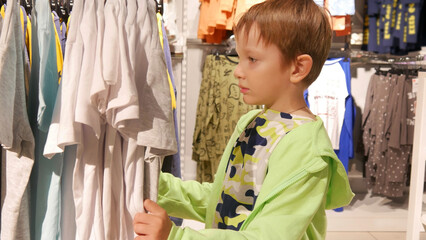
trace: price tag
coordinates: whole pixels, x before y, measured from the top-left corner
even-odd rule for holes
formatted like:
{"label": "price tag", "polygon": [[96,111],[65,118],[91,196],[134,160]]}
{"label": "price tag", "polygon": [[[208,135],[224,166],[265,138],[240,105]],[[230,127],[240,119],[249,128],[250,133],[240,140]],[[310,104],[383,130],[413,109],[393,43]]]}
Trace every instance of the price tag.
{"label": "price tag", "polygon": [[419,79],[417,78],[413,78],[412,81],[412,93],[417,93],[418,89]]}

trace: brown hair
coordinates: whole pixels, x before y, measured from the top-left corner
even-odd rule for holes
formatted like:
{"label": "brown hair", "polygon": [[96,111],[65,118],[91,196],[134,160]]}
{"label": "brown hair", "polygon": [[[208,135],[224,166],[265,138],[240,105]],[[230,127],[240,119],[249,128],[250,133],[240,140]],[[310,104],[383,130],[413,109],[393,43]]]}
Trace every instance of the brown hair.
{"label": "brown hair", "polygon": [[260,38],[267,44],[274,44],[281,50],[284,62],[289,61],[294,61],[296,57],[302,54],[306,54],[310,55],[313,61],[312,69],[303,81],[309,86],[317,78],[328,55],[331,46],[332,32],[330,24],[329,16],[326,11],[311,0],[265,0],[267,1],[252,6],[238,21],[233,30],[236,37],[242,30],[247,37],[253,24],[257,25],[260,32]]}

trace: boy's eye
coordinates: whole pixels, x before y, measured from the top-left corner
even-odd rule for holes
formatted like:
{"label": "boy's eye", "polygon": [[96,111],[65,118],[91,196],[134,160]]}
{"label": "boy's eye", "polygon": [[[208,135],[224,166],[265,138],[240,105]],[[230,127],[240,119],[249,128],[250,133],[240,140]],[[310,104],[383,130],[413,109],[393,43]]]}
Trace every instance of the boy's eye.
{"label": "boy's eye", "polygon": [[256,63],[257,59],[250,57],[249,56],[249,61],[254,63],[255,61]]}

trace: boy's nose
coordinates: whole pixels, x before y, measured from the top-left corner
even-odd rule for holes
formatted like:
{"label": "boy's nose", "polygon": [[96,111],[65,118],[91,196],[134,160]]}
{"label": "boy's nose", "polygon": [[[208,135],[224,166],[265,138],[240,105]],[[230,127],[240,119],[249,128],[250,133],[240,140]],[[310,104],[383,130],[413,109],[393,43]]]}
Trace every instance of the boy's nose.
{"label": "boy's nose", "polygon": [[237,64],[237,65],[234,71],[234,78],[235,76],[238,80],[239,79],[243,78],[243,75],[240,64]]}

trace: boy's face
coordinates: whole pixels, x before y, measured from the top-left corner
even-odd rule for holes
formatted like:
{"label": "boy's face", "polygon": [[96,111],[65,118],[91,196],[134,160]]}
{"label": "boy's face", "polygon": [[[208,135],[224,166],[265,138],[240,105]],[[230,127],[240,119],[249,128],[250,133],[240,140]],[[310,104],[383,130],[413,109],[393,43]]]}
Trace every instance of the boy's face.
{"label": "boy's face", "polygon": [[243,95],[244,102],[253,105],[263,105],[267,108],[278,110],[280,105],[286,100],[286,93],[289,91],[288,88],[291,70],[290,65],[284,63],[281,52],[275,44],[270,44],[266,45],[259,37],[259,32],[258,27],[253,24],[246,38],[243,28],[236,37],[236,47],[239,57],[239,63],[234,72],[234,76],[238,79],[240,90]]}

